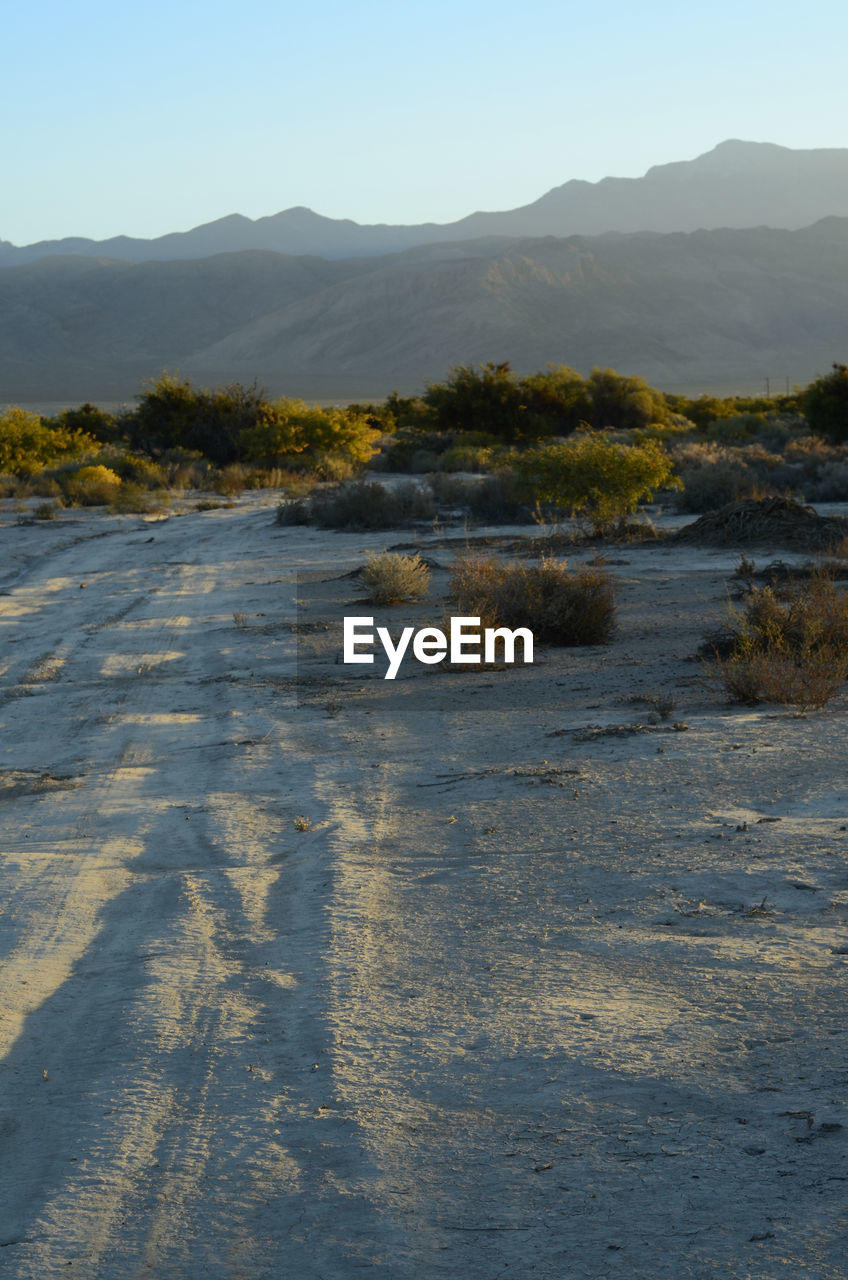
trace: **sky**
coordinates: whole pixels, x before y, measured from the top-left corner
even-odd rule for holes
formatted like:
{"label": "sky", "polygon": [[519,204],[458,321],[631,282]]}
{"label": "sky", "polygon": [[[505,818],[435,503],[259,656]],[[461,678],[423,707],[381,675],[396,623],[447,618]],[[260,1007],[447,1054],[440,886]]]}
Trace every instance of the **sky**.
{"label": "sky", "polygon": [[848,147],[848,6],[828,0],[720,0],[694,6],[668,2],[444,0],[296,0],[147,0],[144,6],[94,0],[0,0],[4,51],[0,96],[0,238],[19,244],[71,235],[155,237],[238,212],[255,219],[300,204],[329,217],[388,223],[449,222],[474,211],[517,208],[572,178],[636,177],[656,164],[695,158],[729,137],[794,147]]}

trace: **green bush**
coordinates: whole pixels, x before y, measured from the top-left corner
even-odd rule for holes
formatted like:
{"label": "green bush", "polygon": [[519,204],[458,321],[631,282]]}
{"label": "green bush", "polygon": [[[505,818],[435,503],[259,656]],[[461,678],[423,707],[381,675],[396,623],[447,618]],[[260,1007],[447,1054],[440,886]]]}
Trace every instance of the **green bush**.
{"label": "green bush", "polygon": [[597,533],[623,524],[627,516],[635,511],[640,501],[650,498],[658,488],[680,488],[680,480],[674,475],[671,457],[657,441],[648,440],[636,445],[612,443],[596,432],[579,433],[564,443],[547,445],[527,451],[516,458],[515,463],[521,489],[527,499],[547,508],[587,518]]}
{"label": "green bush", "polygon": [[498,364],[490,362],[479,367],[464,365],[452,368],[445,383],[429,384],[423,398],[433,417],[435,426],[441,431],[471,431],[489,433],[502,440],[512,441],[538,437],[541,427],[529,416],[519,380],[506,362]]}
{"label": "green bush", "polygon": [[312,464],[333,469],[332,459],[346,459],[348,464],[365,465],[375,453],[381,432],[373,426],[369,415],[353,413],[343,408],[324,408],[308,405],[302,401],[283,398],[265,406],[254,423],[244,429],[240,437],[244,459],[272,466],[284,464],[299,455]]}
{"label": "green bush", "polygon": [[20,476],[30,476],[46,466],[66,458],[73,458],[97,451],[98,443],[94,438],[80,431],[50,426],[38,415],[17,407],[12,407],[0,413],[0,473],[10,473]]}
{"label": "green bush", "polygon": [[134,484],[142,488],[157,489],[167,484],[167,473],[164,466],[146,457],[131,453],[103,451],[100,456],[100,460],[117,474],[124,483]]}
{"label": "green bush", "polygon": [[220,467],[238,461],[243,454],[242,435],[258,422],[267,409],[267,401],[262,391],[255,386],[246,387],[238,383],[212,390],[196,389],[189,381],[164,373],[139,396],[136,410],[126,418],[125,426],[132,446],[154,456],[175,448],[199,452]]}
{"label": "green bush", "polygon": [[600,644],[609,641],[615,629],[615,601],[612,580],[601,568],[585,567],[570,572],[564,562],[548,558],[529,566],[519,562],[502,563],[491,557],[459,557],[450,570],[451,593],[462,615],[480,617],[482,626],[529,627],[539,643],[568,646]]}
{"label": "green bush", "polygon": [[800,406],[812,432],[838,443],[848,441],[848,365],[834,363],[831,373],[815,380],[805,389],[800,398]]}
{"label": "green bush", "polygon": [[620,375],[613,370],[594,368],[586,380],[581,405],[581,420],[594,429],[639,430],[654,424],[662,424],[669,420],[672,412],[665,396],[653,388],[641,377]]}
{"label": "green bush", "polygon": [[82,467],[77,470],[65,472],[58,478],[66,499],[73,505],[86,506],[109,505],[117,500],[121,489],[121,478],[111,469],[99,464]]}
{"label": "green bush", "polygon": [[78,407],[66,409],[44,422],[49,428],[73,433],[81,433],[102,443],[113,443],[120,440],[123,432],[122,425],[117,416],[101,410],[93,404],[87,402]]}

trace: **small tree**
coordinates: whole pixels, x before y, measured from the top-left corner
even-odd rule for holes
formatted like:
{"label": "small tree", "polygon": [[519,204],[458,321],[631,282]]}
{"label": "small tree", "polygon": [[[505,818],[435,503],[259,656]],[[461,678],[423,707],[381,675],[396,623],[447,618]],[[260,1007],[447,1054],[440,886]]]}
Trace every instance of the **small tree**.
{"label": "small tree", "polygon": [[342,408],[311,406],[300,400],[282,398],[263,407],[255,422],[242,432],[241,444],[246,460],[279,466],[298,454],[313,464],[329,456],[341,455],[358,465],[366,464],[375,453],[380,434],[369,414],[353,412]]}
{"label": "small tree", "polygon": [[115,415],[105,412],[88,401],[79,406],[63,410],[54,417],[46,420],[45,424],[51,428],[73,432],[82,432],[102,443],[113,443],[120,440],[122,433],[121,424]]}
{"label": "small tree", "polygon": [[623,523],[627,515],[635,511],[640,501],[650,497],[659,488],[681,488],[681,481],[674,475],[672,460],[661,444],[652,439],[633,445],[611,443],[597,432],[578,433],[565,443],[549,445],[527,451],[516,459],[516,468],[521,486],[529,500],[576,515],[586,515],[596,533]]}
{"label": "small tree", "polygon": [[651,424],[668,422],[671,415],[671,407],[663,394],[652,387],[641,377],[620,375],[613,370],[594,368],[586,380],[582,415],[585,422],[592,428],[641,429]]}
{"label": "small tree", "polygon": [[242,452],[241,439],[243,433],[257,422],[265,411],[268,403],[264,393],[255,384],[248,387],[238,383],[212,390],[197,389],[189,381],[164,373],[140,396],[137,408],[126,423],[132,445],[155,455],[167,449],[180,448],[199,451],[218,465],[226,465],[240,460]]}
{"label": "small tree", "polygon": [[835,362],[831,373],[815,380],[805,389],[800,398],[800,407],[812,431],[836,443],[848,442],[848,366]]}

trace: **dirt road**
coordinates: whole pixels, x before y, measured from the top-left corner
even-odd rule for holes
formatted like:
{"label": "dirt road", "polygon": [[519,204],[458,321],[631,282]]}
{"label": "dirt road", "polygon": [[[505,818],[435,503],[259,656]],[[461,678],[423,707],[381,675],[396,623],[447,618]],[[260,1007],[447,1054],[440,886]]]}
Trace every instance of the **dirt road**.
{"label": "dirt road", "polygon": [[[65,512],[59,522],[20,524],[8,509],[2,523],[0,844],[0,1274],[16,1280],[75,1274],[90,1280],[245,1280],[525,1276],[697,1280],[843,1280],[848,1196],[845,1023],[848,952],[848,784],[843,703],[811,716],[729,709],[690,660],[706,617],[720,608],[734,556],[641,547],[609,554],[619,586],[620,634],[605,649],[551,652],[532,670],[477,676],[445,671],[388,686],[377,676],[345,682],[315,619],[351,610],[357,592],[348,572],[388,539],[274,527],[268,499],[246,498],[234,508],[149,520]],[[636,700],[664,693],[678,704],[664,721]],[[427,553],[446,564],[451,551],[432,540]]]}

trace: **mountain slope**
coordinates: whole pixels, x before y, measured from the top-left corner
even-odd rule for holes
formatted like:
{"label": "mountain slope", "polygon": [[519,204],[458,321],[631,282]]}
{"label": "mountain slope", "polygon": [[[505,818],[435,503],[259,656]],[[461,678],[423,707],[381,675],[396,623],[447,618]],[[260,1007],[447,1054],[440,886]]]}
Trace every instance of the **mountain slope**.
{"label": "mountain slope", "polygon": [[797,229],[827,216],[848,216],[848,149],[793,150],[771,144],[729,140],[696,159],[657,166],[639,179],[608,177],[597,183],[573,180],[549,192],[533,203],[508,212],[474,213],[454,223],[411,226],[359,225],[353,221],[326,218],[300,206],[254,221],[237,214],[182,232],[147,240],[117,237],[102,242],[75,238],[18,247],[0,240],[0,267],[18,265],[56,254],[118,258],[135,262],[208,257],[213,254],[258,249],[294,255],[310,254],[333,258],[382,255],[429,243],[446,243],[485,236],[594,235],[612,231],[689,231],[701,228],[766,226]]}
{"label": "mountain slope", "polygon": [[384,395],[393,388],[413,390],[457,363],[504,359],[526,372],[556,361],[585,371],[598,364],[642,374],[662,386],[782,377],[803,382],[844,356],[848,323],[848,219],[831,218],[799,231],[757,229],[530,239],[499,237],[415,249],[382,259],[330,261],[251,252],[190,262],[131,264],[80,258],[51,259],[0,273],[0,403],[12,400],[127,398],[165,366],[209,383],[257,379],[274,392],[332,398]]}
{"label": "mountain slope", "polygon": [[323,373],[408,385],[441,376],[449,364],[507,359],[525,371],[559,361],[587,371],[593,364],[606,364],[665,383],[774,375],[805,381],[841,353],[848,328],[848,220],[833,219],[801,232],[759,230],[532,240],[481,240],[462,247],[463,257],[445,260],[437,248],[406,253],[378,270],[282,308],[192,356],[186,366],[200,375],[225,368],[231,376],[256,376],[274,382]]}
{"label": "mountain slope", "polygon": [[0,272],[0,401],[24,397],[87,395],[86,386],[105,388],[99,394],[124,396],[136,391],[139,380],[222,338],[256,318],[372,268],[369,261],[330,262],[319,258],[293,258],[264,251],[217,255],[204,260],[138,264],[82,257],[55,257]]}

